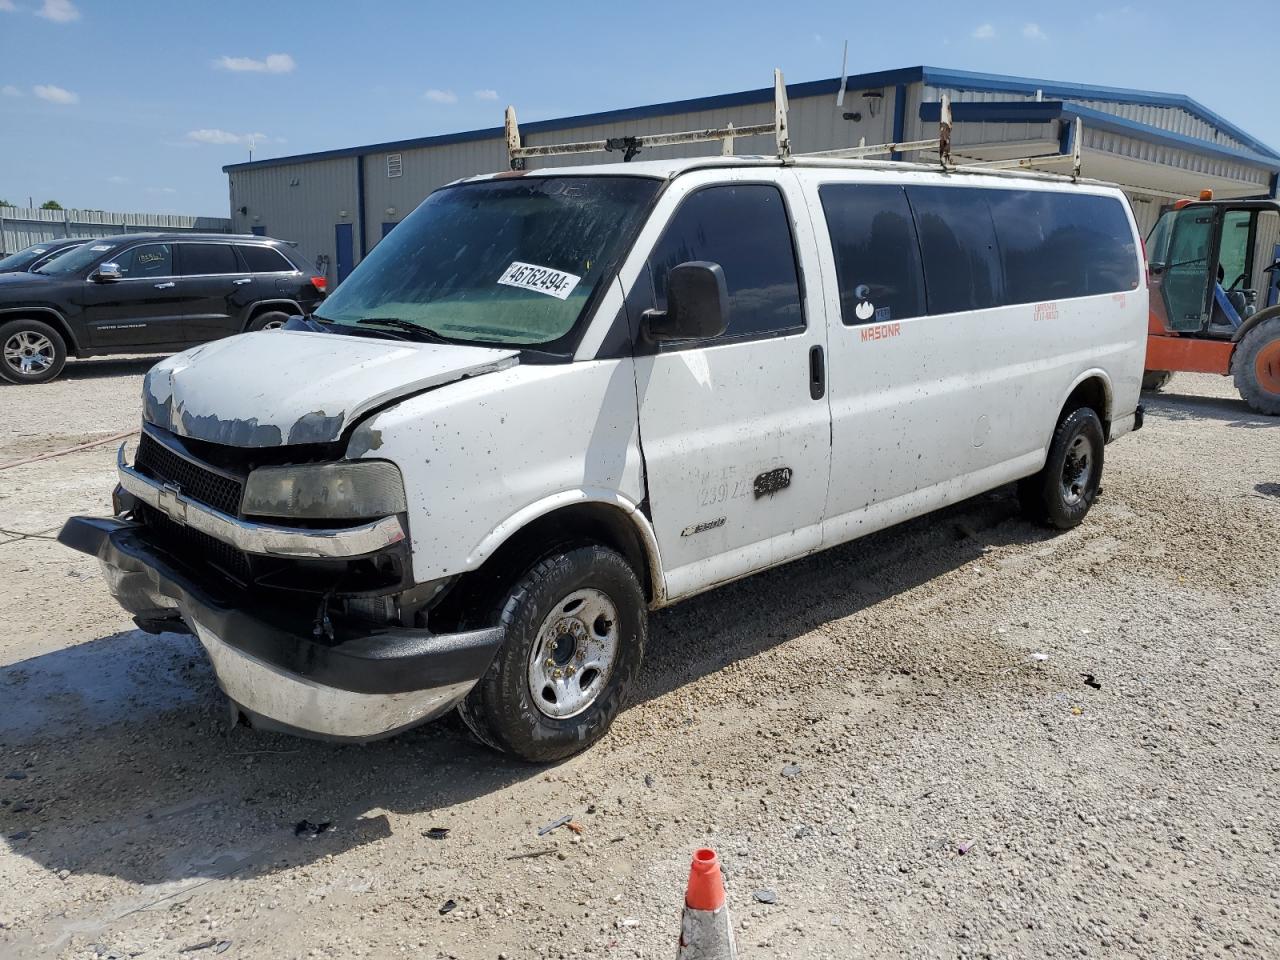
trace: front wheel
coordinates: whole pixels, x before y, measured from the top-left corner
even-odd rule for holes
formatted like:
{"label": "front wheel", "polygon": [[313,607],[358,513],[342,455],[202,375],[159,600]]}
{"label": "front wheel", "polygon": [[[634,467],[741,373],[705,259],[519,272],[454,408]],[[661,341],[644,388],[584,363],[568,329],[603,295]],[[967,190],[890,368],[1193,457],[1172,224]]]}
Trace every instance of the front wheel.
{"label": "front wheel", "polygon": [[603,546],[582,546],[551,555],[531,567],[507,593],[499,618],[506,638],[489,669],[459,707],[461,716],[476,736],[490,746],[534,762],[556,761],[585,749],[604,735],[622,707],[640,666],[647,634],[647,612],[644,594],[635,572],[621,555]]}
{"label": "front wheel", "polygon": [[1242,397],[1252,409],[1265,415],[1280,416],[1280,316],[1275,316],[1260,323],[1248,332],[1235,348],[1232,359],[1232,370],[1236,386]]}
{"label": "front wheel", "polygon": [[57,377],[64,367],[67,357],[66,345],[61,335],[49,325],[34,319],[18,319],[0,325],[0,378],[16,384],[33,384],[47,382]]}
{"label": "front wheel", "polygon": [[1073,411],[1062,419],[1055,430],[1044,468],[1038,473],[1020,482],[1018,492],[1024,508],[1033,519],[1061,530],[1071,529],[1083,521],[1099,492],[1104,460],[1105,436],[1101,420],[1093,409],[1084,407]]}
{"label": "front wheel", "polygon": [[1171,380],[1174,374],[1170,371],[1151,370],[1145,372],[1142,379],[1141,389],[1144,391],[1157,392],[1164,388]]}

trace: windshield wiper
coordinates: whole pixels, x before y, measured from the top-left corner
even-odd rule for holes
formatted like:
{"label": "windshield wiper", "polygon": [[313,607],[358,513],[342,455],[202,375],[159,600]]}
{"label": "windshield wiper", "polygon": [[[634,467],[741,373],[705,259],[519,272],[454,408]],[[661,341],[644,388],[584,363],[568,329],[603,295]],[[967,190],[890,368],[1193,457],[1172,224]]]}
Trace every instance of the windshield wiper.
{"label": "windshield wiper", "polygon": [[355,321],[360,325],[379,325],[388,327],[408,335],[410,339],[415,339],[422,342],[443,343],[451,343],[450,339],[446,337],[434,329],[393,317],[366,317]]}

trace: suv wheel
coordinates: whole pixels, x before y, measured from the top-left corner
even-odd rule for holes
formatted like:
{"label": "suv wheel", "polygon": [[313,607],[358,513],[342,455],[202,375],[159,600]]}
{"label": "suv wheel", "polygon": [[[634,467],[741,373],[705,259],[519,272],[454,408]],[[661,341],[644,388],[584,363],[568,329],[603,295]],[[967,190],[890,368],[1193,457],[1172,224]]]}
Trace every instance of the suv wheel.
{"label": "suv wheel", "polygon": [[264,330],[278,329],[284,325],[289,318],[289,314],[281,311],[266,311],[253,318],[248,325],[247,330],[249,332]]}
{"label": "suv wheel", "polygon": [[67,356],[65,342],[60,334],[50,326],[37,320],[17,319],[0,325],[0,378],[15,384],[30,384],[47,382],[57,377],[64,367]]}
{"label": "suv wheel", "polygon": [[1104,460],[1105,436],[1101,420],[1093,408],[1083,407],[1073,411],[1062,419],[1055,430],[1044,468],[1038,473],[1019,482],[1018,491],[1025,512],[1033,519],[1061,530],[1071,529],[1083,521],[1099,492]]}
{"label": "suv wheel", "polygon": [[458,709],[467,725],[487,745],[535,762],[555,761],[586,749],[604,735],[620,710],[641,664],[647,632],[646,602],[639,580],[627,561],[613,550],[599,546],[585,546],[554,554],[538,562],[519,579],[506,596],[499,618],[506,637],[492,664]]}

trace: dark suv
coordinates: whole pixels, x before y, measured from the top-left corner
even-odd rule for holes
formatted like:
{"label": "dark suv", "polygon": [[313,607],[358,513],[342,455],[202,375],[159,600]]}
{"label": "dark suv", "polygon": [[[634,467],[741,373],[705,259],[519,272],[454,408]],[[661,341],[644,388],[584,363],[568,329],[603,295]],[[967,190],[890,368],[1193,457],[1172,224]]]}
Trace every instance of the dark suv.
{"label": "dark suv", "polygon": [[287,243],[256,236],[212,234],[131,234],[100,239],[73,249],[32,272],[0,274],[0,378],[19,384],[47,382],[60,374],[68,355],[84,357],[124,353],[168,353],[228,335],[282,326],[291,314],[308,314],[324,296],[327,278],[316,273]]}

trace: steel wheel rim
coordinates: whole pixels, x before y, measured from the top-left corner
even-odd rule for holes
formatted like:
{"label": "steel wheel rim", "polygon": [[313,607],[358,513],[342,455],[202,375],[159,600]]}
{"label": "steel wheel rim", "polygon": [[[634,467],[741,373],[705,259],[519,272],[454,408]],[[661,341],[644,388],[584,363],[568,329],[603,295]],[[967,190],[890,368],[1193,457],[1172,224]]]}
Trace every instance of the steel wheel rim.
{"label": "steel wheel rim", "polygon": [[541,713],[553,719],[569,719],[582,713],[593,705],[605,688],[617,658],[620,626],[617,607],[608,595],[594,588],[585,588],[573,592],[561,599],[543,621],[532,648],[527,673],[529,691],[533,702]]}
{"label": "steel wheel rim", "polygon": [[1084,499],[1094,469],[1094,453],[1093,444],[1087,436],[1080,434],[1071,442],[1064,460],[1061,481],[1061,491],[1064,502],[1070,506],[1075,506]]}
{"label": "steel wheel rim", "polygon": [[1280,339],[1276,339],[1262,346],[1255,359],[1255,378],[1262,389],[1271,394],[1280,394]]}
{"label": "steel wheel rim", "polygon": [[273,330],[282,328],[286,321],[270,321],[261,328],[264,330]]}
{"label": "steel wheel rim", "polygon": [[24,376],[36,375],[45,371],[53,366],[56,354],[53,342],[46,336],[38,332],[28,330],[16,332],[7,339],[3,348],[3,358],[6,365],[15,372]]}

